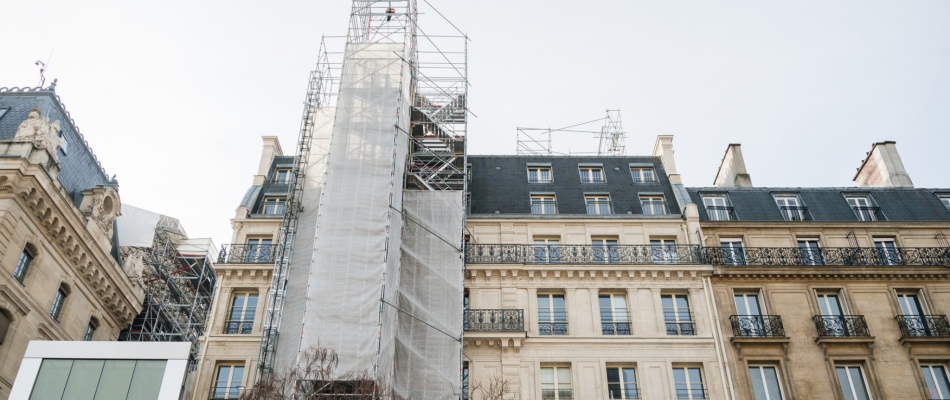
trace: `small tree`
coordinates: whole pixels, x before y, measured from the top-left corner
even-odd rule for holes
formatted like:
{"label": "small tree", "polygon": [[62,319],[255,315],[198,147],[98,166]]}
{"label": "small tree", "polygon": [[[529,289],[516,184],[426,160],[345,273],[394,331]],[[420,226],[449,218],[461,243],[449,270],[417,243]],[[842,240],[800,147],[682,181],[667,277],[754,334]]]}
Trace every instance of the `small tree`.
{"label": "small tree", "polygon": [[520,398],[513,389],[514,378],[504,378],[494,375],[486,382],[481,380],[471,385],[471,389],[474,400],[503,400],[513,398]]}
{"label": "small tree", "polygon": [[272,373],[265,376],[252,387],[241,394],[240,400],[370,400],[395,399],[390,389],[384,390],[365,372],[357,374],[345,379],[334,379],[334,372],[340,363],[337,354],[332,350],[324,348],[309,348],[302,353],[299,362],[295,368],[289,368],[283,373]]}

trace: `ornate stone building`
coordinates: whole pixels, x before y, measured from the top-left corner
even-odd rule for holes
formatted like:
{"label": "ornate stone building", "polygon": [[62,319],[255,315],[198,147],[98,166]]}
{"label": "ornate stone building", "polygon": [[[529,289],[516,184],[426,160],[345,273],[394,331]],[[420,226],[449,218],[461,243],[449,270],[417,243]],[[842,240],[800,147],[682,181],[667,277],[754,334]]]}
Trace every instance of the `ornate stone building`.
{"label": "ornate stone building", "polygon": [[950,232],[950,189],[916,189],[903,167],[893,142],[876,143],[854,177],[858,187],[824,188],[753,187],[737,144],[728,148],[713,187],[687,189],[693,202],[698,205],[707,262],[713,264],[712,289],[719,315],[716,322],[728,362],[728,375],[737,399],[775,400],[792,399],[949,399],[950,326],[945,315],[950,309],[950,248],[946,237]]}
{"label": "ornate stone building", "polygon": [[121,211],[117,182],[106,175],[51,86],[46,89],[0,88],[0,271],[0,398],[7,398],[29,340],[116,340],[120,332],[142,308],[143,290],[127,277],[119,260],[114,221]]}

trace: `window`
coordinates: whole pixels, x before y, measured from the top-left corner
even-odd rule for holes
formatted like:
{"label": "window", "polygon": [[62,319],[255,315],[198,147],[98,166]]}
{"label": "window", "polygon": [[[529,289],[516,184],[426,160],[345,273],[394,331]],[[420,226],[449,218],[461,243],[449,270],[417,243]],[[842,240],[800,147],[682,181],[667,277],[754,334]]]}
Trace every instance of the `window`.
{"label": "window", "polygon": [[2,118],[9,110],[9,108],[0,108],[0,118]]}
{"label": "window", "polygon": [[651,247],[651,258],[654,263],[676,263],[678,260],[678,249],[674,240],[670,239],[654,239],[650,241]]}
{"label": "window", "polygon": [[244,370],[244,365],[219,365],[212,396],[215,399],[238,399],[240,395],[240,389],[242,385]]}
{"label": "window", "polygon": [[924,310],[923,305],[918,296],[918,292],[905,292],[901,293],[898,293],[898,300],[901,310],[903,316],[914,316],[918,317],[926,314]]}
{"label": "window", "polygon": [[235,293],[232,297],[232,301],[229,318],[226,324],[226,334],[251,334],[253,326],[258,298],[258,293]]}
{"label": "window", "polygon": [[60,131],[58,135],[61,140],[61,150],[65,155],[68,150],[69,144],[67,135],[64,131]]}
{"label": "window", "polygon": [[661,196],[640,196],[640,200],[643,214],[648,215],[659,215],[666,214],[666,208],[664,198]]}
{"label": "window", "polygon": [[713,221],[727,221],[736,219],[738,218],[733,218],[733,208],[729,206],[726,196],[703,196],[702,198],[709,219]]}
{"label": "window", "polygon": [[806,219],[806,214],[807,208],[801,206],[801,203],[797,196],[776,196],[775,199],[777,205],[783,216],[786,221],[802,221]]}
{"label": "window", "polygon": [[894,239],[875,239],[874,241],[878,254],[881,265],[897,265],[901,264],[901,257],[898,249],[895,243]]}
{"label": "window", "polygon": [[595,263],[619,263],[620,259],[618,244],[618,240],[614,238],[592,238],[592,261]]}
{"label": "window", "polygon": [[609,196],[605,195],[586,195],[585,199],[587,214],[612,214],[610,200]]}
{"label": "window", "polygon": [[945,207],[947,207],[948,210],[950,210],[950,195],[946,195],[944,196],[940,196],[940,200]]}
{"label": "window", "polygon": [[640,399],[636,378],[635,367],[607,367],[606,371],[608,388],[609,399]]}
{"label": "window", "polygon": [[288,168],[289,169],[277,169],[275,173],[273,183],[278,184],[289,184],[291,180],[292,174],[292,170]]}
{"label": "window", "polygon": [[734,300],[737,313],[735,321],[732,322],[739,326],[733,325],[734,332],[739,336],[756,337],[771,336],[772,331],[772,327],[767,325],[762,316],[762,312],[757,293],[734,293]]}
{"label": "window", "polygon": [[264,201],[262,211],[263,214],[272,215],[276,215],[283,214],[286,203],[286,198],[280,197],[267,197]]}
{"label": "window", "polygon": [[580,170],[581,183],[605,183],[605,179],[602,167],[581,167]]}
{"label": "window", "polygon": [[30,394],[29,399],[57,400],[68,399],[156,399],[162,387],[162,381],[167,365],[167,360],[102,359],[65,359],[47,358],[42,361]]}
{"label": "window", "polygon": [[687,295],[683,294],[675,295],[661,295],[661,299],[663,308],[667,335],[687,335],[685,336],[695,335],[694,326],[691,317]]}
{"label": "window", "polygon": [[541,238],[534,238],[534,263],[560,263],[560,252],[559,239],[553,238],[549,239]]}
{"label": "window", "polygon": [[469,365],[468,361],[463,363],[462,378],[462,400],[469,400]]}
{"label": "window", "polygon": [[553,182],[552,178],[551,167],[528,167],[528,183],[551,183]]}
{"label": "window", "polygon": [[852,400],[869,400],[871,399],[862,370],[860,366],[836,366],[837,377],[845,399]]}
{"label": "window", "polygon": [[538,301],[539,325],[539,335],[568,335],[568,327],[565,304],[565,299],[563,294],[538,294]]}
{"label": "window", "polygon": [[743,246],[742,239],[721,239],[720,241],[723,257],[723,264],[733,266],[746,265],[746,257]]}
{"label": "window", "polygon": [[922,365],[921,367],[923,376],[927,386],[929,394],[931,399],[950,399],[950,382],[944,365]]}
{"label": "window", "polygon": [[541,367],[541,382],[542,400],[558,400],[573,399],[573,395],[571,381],[571,372],[569,367]]}
{"label": "window", "polygon": [[798,239],[798,245],[802,260],[803,265],[822,265],[824,264],[821,250],[817,239]]}
{"label": "window", "polygon": [[557,214],[556,200],[553,195],[543,196],[545,195],[531,195],[531,214]]}
{"label": "window", "polygon": [[67,294],[64,288],[60,287],[57,291],[52,305],[49,314],[54,320],[59,321],[59,319]]}
{"label": "window", "polygon": [[847,196],[846,198],[859,221],[878,221],[877,208],[873,207],[869,197],[865,196]]}
{"label": "window", "polygon": [[83,341],[92,341],[93,337],[98,325],[95,321],[91,319],[88,323],[84,334]]}
{"label": "window", "polygon": [[782,390],[776,368],[772,366],[750,366],[749,369],[755,400],[783,400]]}
{"label": "window", "polygon": [[600,294],[599,299],[600,311],[602,330],[602,335],[630,335],[630,319],[627,307],[626,296],[623,294]]}
{"label": "window", "polygon": [[703,384],[701,370],[697,367],[674,367],[673,371],[676,395],[676,399],[705,399],[707,398]]}
{"label": "window", "polygon": [[656,176],[653,168],[643,168],[631,167],[630,169],[634,184],[635,183],[653,183],[657,182]]}
{"label": "window", "polygon": [[268,238],[253,238],[247,240],[247,244],[245,250],[244,263],[265,263],[272,262],[274,254],[272,252],[273,248],[272,243],[272,239]]}
{"label": "window", "polygon": [[0,345],[2,345],[6,337],[8,331],[12,323],[12,313],[8,310],[0,307]]}
{"label": "window", "polygon": [[848,325],[843,317],[844,314],[840,300],[837,292],[817,292],[817,299],[824,329],[823,336],[844,337],[850,335]]}
{"label": "window", "polygon": [[33,256],[28,249],[24,249],[20,256],[14,272],[14,277],[22,284],[33,260]]}

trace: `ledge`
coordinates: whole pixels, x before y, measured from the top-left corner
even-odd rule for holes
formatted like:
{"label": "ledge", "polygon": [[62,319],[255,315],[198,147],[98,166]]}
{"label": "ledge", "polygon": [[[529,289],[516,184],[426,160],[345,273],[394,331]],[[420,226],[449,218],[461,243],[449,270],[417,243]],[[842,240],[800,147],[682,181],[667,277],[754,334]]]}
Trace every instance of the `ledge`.
{"label": "ledge", "polygon": [[907,343],[908,344],[936,343],[950,343],[950,336],[904,336],[899,339],[899,343],[903,344]]}
{"label": "ledge", "polygon": [[738,360],[742,362],[743,358],[741,349],[743,344],[770,345],[780,345],[783,353],[783,357],[785,361],[789,361],[788,352],[788,348],[790,341],[790,337],[785,336],[781,337],[734,337],[730,337],[730,341],[735,349]]}
{"label": "ledge", "polygon": [[874,343],[876,337],[872,336],[854,337],[848,337],[820,336],[815,338],[815,343],[820,345],[823,344],[837,343],[848,344],[865,344]]}

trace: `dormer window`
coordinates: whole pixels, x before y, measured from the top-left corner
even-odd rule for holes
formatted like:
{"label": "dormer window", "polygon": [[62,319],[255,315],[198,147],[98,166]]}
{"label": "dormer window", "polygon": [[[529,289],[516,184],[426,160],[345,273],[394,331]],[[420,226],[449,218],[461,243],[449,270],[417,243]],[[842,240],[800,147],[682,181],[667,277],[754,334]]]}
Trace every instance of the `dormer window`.
{"label": "dormer window", "polygon": [[940,198],[940,200],[945,207],[949,210],[950,210],[950,195],[941,195]]}
{"label": "dormer window", "polygon": [[9,108],[0,108],[0,118],[2,118],[9,110]]}
{"label": "dormer window", "polygon": [[703,195],[702,198],[709,220],[714,221],[725,221],[738,220],[735,216],[734,209],[730,205],[727,196],[723,194],[724,195]]}
{"label": "dormer window", "polygon": [[875,207],[869,196],[863,195],[849,195],[845,197],[859,221],[875,221],[884,220],[883,216],[880,212],[879,207]]}
{"label": "dormer window", "polygon": [[657,182],[655,172],[653,168],[649,168],[631,167],[631,173],[633,182],[638,184],[643,183],[653,183]]}
{"label": "dormer window", "polygon": [[580,167],[579,172],[580,170],[581,183],[605,183],[605,179],[602,167]]}
{"label": "dormer window", "polygon": [[810,216],[807,211],[807,207],[804,207],[797,195],[776,195],[775,198],[776,203],[783,217],[787,221],[798,221],[811,220]]}
{"label": "dormer window", "polygon": [[557,214],[556,199],[554,195],[532,195],[530,199],[531,201],[531,214]]}
{"label": "dormer window", "polygon": [[640,198],[641,206],[644,214],[649,215],[658,215],[667,214],[666,209],[666,205],[663,196],[642,196],[641,194]]}
{"label": "dormer window", "polygon": [[527,172],[528,170],[528,183],[552,183],[552,177],[551,168],[547,166],[529,166]]}
{"label": "dormer window", "polygon": [[274,175],[273,183],[278,184],[290,184],[290,179],[292,175],[292,170],[288,168],[284,169],[277,169]]}
{"label": "dormer window", "polygon": [[286,202],[286,198],[282,197],[266,197],[263,203],[262,210],[262,214],[271,215],[278,215],[283,214],[285,208]]}

